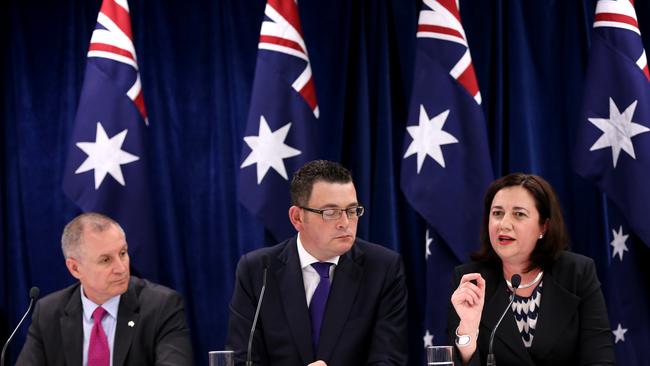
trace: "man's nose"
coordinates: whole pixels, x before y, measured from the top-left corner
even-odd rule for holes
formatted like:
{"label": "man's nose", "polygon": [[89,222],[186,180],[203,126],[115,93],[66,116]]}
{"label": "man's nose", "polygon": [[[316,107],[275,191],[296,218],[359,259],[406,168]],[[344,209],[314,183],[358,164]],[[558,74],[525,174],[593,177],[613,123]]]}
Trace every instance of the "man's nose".
{"label": "man's nose", "polygon": [[337,220],[337,227],[344,228],[348,226],[349,224],[350,219],[349,219],[346,211],[342,211],[341,213],[341,217]]}
{"label": "man's nose", "polygon": [[127,267],[126,261],[123,259],[121,258],[117,258],[119,259],[114,262],[115,264],[113,268],[114,272],[121,273],[125,271],[126,271]]}

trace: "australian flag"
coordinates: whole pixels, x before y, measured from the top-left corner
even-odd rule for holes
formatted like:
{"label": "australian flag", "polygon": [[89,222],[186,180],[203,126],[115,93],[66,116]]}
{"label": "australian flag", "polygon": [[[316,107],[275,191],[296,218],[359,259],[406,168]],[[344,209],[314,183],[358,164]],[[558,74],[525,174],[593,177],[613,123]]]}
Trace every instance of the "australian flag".
{"label": "australian flag", "polygon": [[609,209],[606,219],[606,244],[610,254],[604,286],[617,357],[618,365],[650,365],[650,360],[647,356],[647,347],[650,343],[650,303],[648,299],[649,273],[644,258],[649,258],[650,230],[647,213],[650,206],[650,74],[633,3],[629,0],[613,1],[600,0],[597,4],[586,78],[583,111],[579,125],[573,163],[578,174],[594,182],[614,205]]}
{"label": "australian flag", "polygon": [[446,326],[453,267],[468,260],[468,255],[479,248],[479,233],[482,197],[493,176],[489,154],[485,121],[481,105],[481,97],[458,7],[456,0],[425,0],[418,21],[415,74],[401,173],[401,186],[409,203],[418,211],[430,226],[426,234],[424,253],[427,265],[427,297],[424,341],[425,345],[447,343]]}
{"label": "australian flag", "polygon": [[153,220],[149,190],[147,165],[146,136],[148,122],[143,97],[132,33],[128,4],[126,0],[104,0],[101,7],[91,39],[87,57],[86,70],[68,153],[63,182],[63,190],[82,210],[102,213],[118,221],[125,230],[134,269],[142,275],[156,278],[156,254]]}
{"label": "australian flag", "polygon": [[288,209],[290,205],[289,183],[292,173],[305,163],[319,157],[319,111],[313,77],[308,55],[301,28],[297,2],[293,0],[268,0],[260,33],[257,62],[250,106],[243,147],[239,178],[239,199],[246,208],[260,219],[277,241],[296,234],[288,219]]}

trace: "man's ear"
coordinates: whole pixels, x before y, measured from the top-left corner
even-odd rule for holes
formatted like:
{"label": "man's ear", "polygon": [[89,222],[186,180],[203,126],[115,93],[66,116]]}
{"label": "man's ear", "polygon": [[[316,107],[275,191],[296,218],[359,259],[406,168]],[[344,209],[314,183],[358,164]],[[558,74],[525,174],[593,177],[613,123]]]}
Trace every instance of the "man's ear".
{"label": "man's ear", "polygon": [[303,213],[302,209],[297,206],[294,205],[290,207],[288,212],[290,220],[295,229],[299,232],[302,230],[303,220]]}
{"label": "man's ear", "polygon": [[66,266],[69,271],[71,275],[77,279],[80,279],[81,275],[79,269],[79,265],[77,261],[75,259],[71,258],[66,258],[65,262]]}

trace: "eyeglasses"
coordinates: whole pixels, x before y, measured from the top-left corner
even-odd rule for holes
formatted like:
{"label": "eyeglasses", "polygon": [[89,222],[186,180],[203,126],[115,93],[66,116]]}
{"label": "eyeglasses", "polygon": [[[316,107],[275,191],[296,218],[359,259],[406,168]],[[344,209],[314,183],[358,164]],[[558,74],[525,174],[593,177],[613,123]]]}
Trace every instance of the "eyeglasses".
{"label": "eyeglasses", "polygon": [[365,211],[363,206],[359,206],[346,208],[339,208],[317,209],[300,206],[300,208],[310,212],[316,213],[321,215],[324,220],[337,220],[341,218],[343,212],[345,212],[348,219],[355,219],[363,215]]}

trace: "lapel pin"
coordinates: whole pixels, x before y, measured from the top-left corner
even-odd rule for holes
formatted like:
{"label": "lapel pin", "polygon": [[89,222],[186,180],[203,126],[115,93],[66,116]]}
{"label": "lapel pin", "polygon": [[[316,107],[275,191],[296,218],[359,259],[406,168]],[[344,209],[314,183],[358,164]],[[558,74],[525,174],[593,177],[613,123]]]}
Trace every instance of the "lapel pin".
{"label": "lapel pin", "polygon": [[134,321],[129,321],[128,324],[129,327],[134,327],[135,324]]}

